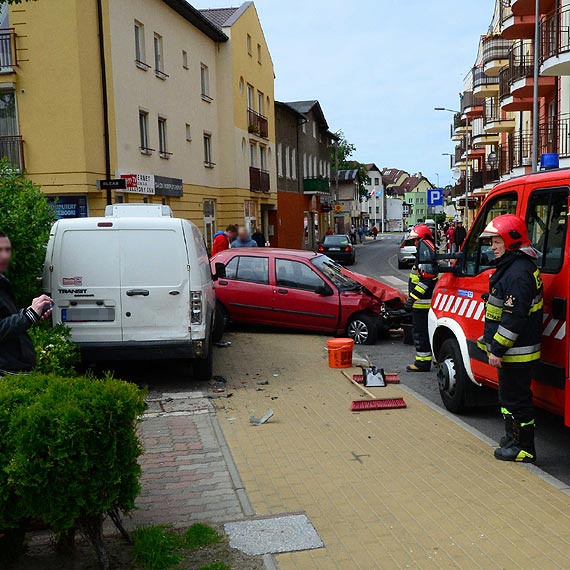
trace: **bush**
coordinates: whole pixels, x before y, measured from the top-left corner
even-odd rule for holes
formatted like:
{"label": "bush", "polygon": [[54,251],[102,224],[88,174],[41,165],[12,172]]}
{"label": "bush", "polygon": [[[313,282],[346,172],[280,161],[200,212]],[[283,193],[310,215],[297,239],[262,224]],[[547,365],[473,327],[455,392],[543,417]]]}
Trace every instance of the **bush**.
{"label": "bush", "polygon": [[42,322],[39,326],[32,327],[29,331],[36,353],[36,364],[35,371],[42,374],[55,374],[61,376],[76,376],[81,357],[78,346],[71,341],[71,330],[62,323],[53,327],[46,322]]}
{"label": "bush", "polygon": [[41,190],[21,173],[14,171],[13,167],[5,160],[0,160],[0,230],[9,235],[13,248],[13,259],[7,275],[11,281],[19,306],[28,306],[33,298],[41,294],[41,284],[37,278],[41,276],[45,257],[45,250],[51,227],[55,220],[55,214]]}
{"label": "bush", "polygon": [[137,460],[142,450],[136,434],[136,424],[145,407],[143,392],[134,385],[107,377],[101,380],[84,377],[64,378],[53,375],[34,373],[28,376],[5,377],[0,382],[0,517],[0,528],[17,528],[22,521],[39,518],[57,533],[76,528],[83,531],[95,547],[103,567],[108,567],[101,539],[102,515],[108,511],[132,511],[140,489],[139,481],[141,470]]}

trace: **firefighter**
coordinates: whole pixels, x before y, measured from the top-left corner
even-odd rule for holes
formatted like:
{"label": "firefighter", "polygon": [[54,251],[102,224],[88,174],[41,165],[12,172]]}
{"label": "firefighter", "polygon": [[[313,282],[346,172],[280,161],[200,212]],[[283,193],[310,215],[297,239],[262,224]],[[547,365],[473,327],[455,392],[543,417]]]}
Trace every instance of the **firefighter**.
{"label": "firefighter", "polygon": [[514,214],[500,215],[488,225],[480,237],[491,238],[491,247],[495,256],[494,264],[496,269],[490,279],[490,289],[486,304],[484,336],[479,339],[478,346],[487,353],[489,364],[498,369],[499,387],[499,399],[505,423],[505,436],[501,439],[500,448],[495,450],[495,458],[499,460],[534,463],[536,459],[534,439],[535,421],[531,387],[532,364],[540,359],[543,316],[543,287],[541,275],[536,263],[537,252],[531,247],[524,221]]}
{"label": "firefighter", "polygon": [[409,297],[405,305],[405,309],[412,312],[413,335],[416,352],[415,362],[406,368],[411,372],[430,372],[432,363],[432,356],[428,328],[428,317],[433,293],[437,280],[437,267],[433,264],[419,264],[419,257],[420,243],[425,243],[433,252],[435,257],[435,246],[430,228],[426,224],[415,225],[408,236],[415,240],[417,250],[416,261],[409,278]]}

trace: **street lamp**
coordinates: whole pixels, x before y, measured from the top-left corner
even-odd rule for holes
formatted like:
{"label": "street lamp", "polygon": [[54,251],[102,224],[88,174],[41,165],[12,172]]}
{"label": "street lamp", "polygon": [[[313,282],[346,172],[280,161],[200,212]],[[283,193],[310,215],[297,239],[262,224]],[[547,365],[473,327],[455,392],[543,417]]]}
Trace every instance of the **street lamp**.
{"label": "street lamp", "polygon": [[[465,115],[466,122],[465,145],[466,158],[465,181],[465,199],[464,222],[465,226],[467,227],[468,219],[468,210],[469,188],[469,117]],[[461,115],[461,111],[458,111],[451,109],[443,107],[435,107],[434,110],[448,112]]]}

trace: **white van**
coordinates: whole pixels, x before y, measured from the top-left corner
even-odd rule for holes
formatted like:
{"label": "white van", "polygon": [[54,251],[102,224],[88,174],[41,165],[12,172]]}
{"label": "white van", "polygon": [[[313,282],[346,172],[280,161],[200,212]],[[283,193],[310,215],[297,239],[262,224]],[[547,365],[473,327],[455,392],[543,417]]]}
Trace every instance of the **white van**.
{"label": "white van", "polygon": [[54,300],[53,322],[70,325],[73,340],[80,346],[85,362],[125,359],[194,358],[194,377],[208,380],[212,373],[212,338],[215,326],[216,302],[208,256],[202,236],[195,225],[185,220],[174,218],[169,207],[160,205],[119,205],[107,206],[105,218],[66,219],[57,221],[51,230],[44,271],[44,289]]}

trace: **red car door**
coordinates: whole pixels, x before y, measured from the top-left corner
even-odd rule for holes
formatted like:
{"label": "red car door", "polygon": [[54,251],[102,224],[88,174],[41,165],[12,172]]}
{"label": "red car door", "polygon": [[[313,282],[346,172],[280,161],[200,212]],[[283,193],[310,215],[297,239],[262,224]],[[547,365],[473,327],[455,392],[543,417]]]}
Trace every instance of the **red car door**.
{"label": "red car door", "polygon": [[229,313],[231,319],[237,322],[244,322],[268,324],[272,323],[273,288],[269,281],[269,260],[267,256],[236,255],[226,264],[226,278],[219,280],[216,285],[216,296]]}
{"label": "red car door", "polygon": [[340,301],[338,290],[329,285],[325,281],[310,265],[299,260],[275,258],[274,319],[281,326],[319,331],[334,331],[338,328]]}

